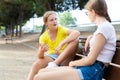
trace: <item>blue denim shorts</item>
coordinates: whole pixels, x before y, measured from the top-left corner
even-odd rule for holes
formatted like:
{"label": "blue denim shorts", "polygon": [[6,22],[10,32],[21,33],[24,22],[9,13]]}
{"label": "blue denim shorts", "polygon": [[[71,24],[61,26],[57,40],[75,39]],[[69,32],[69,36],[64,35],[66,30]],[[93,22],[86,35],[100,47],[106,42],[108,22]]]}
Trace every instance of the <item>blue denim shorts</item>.
{"label": "blue denim shorts", "polygon": [[57,59],[59,55],[53,54],[47,54],[47,56],[48,56],[55,60]]}
{"label": "blue denim shorts", "polygon": [[102,80],[104,73],[105,65],[102,63],[98,61],[96,61],[93,65],[87,66],[81,66],[83,67],[79,66],[73,68],[77,69],[79,75],[81,80]]}

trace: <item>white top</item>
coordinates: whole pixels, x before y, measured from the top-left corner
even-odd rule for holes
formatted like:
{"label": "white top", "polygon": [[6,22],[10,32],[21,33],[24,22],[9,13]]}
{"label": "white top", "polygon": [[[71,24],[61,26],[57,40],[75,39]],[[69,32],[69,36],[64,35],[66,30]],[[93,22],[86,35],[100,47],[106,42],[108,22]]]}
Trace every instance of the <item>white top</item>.
{"label": "white top", "polygon": [[93,36],[90,41],[90,51],[91,49],[95,39],[95,36],[99,33],[103,34],[103,35],[106,39],[107,41],[104,46],[103,50],[102,50],[97,58],[97,60],[103,62],[107,63],[111,62],[113,57],[115,53],[116,47],[116,33],[114,27],[110,24],[112,23],[110,23],[106,21],[107,22],[105,22],[98,26],[97,30],[94,32]]}

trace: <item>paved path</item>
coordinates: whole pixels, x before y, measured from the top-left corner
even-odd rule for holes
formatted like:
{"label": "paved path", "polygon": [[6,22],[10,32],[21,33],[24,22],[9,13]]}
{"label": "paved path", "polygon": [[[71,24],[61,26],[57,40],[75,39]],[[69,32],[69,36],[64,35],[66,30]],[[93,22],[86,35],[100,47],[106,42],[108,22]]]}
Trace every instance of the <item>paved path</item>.
{"label": "paved path", "polygon": [[37,42],[19,42],[13,41],[13,43],[10,42],[7,44],[6,45],[4,40],[3,42],[0,38],[0,80],[26,80],[28,73],[32,65],[32,64],[37,57],[37,50],[38,46]]}

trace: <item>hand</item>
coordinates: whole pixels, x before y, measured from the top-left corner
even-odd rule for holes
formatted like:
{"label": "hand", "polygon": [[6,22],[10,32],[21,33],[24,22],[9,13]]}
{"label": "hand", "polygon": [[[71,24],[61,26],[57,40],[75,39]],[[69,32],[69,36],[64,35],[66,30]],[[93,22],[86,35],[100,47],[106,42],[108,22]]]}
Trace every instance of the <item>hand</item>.
{"label": "hand", "polygon": [[60,54],[60,49],[62,48],[62,44],[59,44],[57,48],[55,49],[55,53],[58,54]]}
{"label": "hand", "polygon": [[75,61],[71,61],[69,64],[70,67],[72,67],[76,66]]}
{"label": "hand", "polygon": [[42,51],[46,52],[47,50],[48,52],[49,48],[47,44],[41,44],[40,46]]}
{"label": "hand", "polygon": [[48,52],[49,47],[45,44],[41,43],[43,44],[40,44],[38,52],[38,58],[44,58],[44,54],[47,50]]}
{"label": "hand", "polygon": [[85,45],[85,52],[88,52],[89,50],[89,42],[86,42]]}
{"label": "hand", "polygon": [[88,36],[88,37],[85,43],[85,52],[88,52],[89,48],[89,44],[90,40],[92,37],[92,35]]}

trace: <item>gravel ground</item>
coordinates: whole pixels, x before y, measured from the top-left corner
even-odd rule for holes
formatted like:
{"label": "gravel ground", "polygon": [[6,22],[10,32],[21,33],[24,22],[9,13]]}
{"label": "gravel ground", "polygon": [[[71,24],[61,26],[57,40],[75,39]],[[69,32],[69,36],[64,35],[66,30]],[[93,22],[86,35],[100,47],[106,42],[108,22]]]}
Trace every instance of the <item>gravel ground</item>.
{"label": "gravel ground", "polygon": [[26,34],[21,38],[13,38],[13,42],[9,41],[8,42],[7,44],[6,44],[4,39],[2,38],[0,38],[0,80],[26,80],[28,73],[31,67],[33,62],[34,62],[37,57],[37,56],[36,52],[37,54],[38,44],[38,40],[39,34]]}

